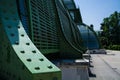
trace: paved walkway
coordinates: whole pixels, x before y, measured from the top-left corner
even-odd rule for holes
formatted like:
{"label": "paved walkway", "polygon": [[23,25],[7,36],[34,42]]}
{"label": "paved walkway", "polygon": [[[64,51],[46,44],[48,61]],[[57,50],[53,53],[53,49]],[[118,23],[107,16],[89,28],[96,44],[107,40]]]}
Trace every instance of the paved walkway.
{"label": "paved walkway", "polygon": [[92,72],[97,75],[95,76],[97,77],[91,77],[90,80],[120,80],[120,51],[113,51],[107,50],[107,54],[94,54],[90,55],[92,56],[92,65],[95,66],[91,68]]}

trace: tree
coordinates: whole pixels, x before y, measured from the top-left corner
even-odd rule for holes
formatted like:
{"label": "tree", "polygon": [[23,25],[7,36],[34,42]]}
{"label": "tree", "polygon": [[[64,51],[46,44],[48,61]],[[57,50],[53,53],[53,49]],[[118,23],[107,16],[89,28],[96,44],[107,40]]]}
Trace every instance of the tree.
{"label": "tree", "polygon": [[[103,19],[103,22],[101,23],[101,27],[102,33],[101,31],[100,39],[102,44],[107,46],[112,45],[120,45],[120,13],[119,13],[116,11],[108,17]],[[104,40],[108,40],[109,41],[107,41]],[[104,42],[102,41],[106,41],[105,42]]]}

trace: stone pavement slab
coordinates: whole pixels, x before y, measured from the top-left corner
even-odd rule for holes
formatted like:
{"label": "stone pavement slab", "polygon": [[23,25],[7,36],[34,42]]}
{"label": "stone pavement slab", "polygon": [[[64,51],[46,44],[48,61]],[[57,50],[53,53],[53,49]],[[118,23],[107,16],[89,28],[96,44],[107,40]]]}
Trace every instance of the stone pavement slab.
{"label": "stone pavement slab", "polygon": [[120,80],[120,51],[113,51],[107,50],[107,54],[93,54],[91,55],[92,59],[92,63],[94,67],[92,68],[91,69],[94,74],[96,74],[96,77],[91,77],[90,80]]}

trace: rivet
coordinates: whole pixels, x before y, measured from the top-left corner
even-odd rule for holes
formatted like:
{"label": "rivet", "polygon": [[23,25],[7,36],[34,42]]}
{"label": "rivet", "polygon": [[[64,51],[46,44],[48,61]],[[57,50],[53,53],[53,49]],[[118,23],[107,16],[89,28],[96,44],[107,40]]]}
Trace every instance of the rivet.
{"label": "rivet", "polygon": [[30,43],[26,43],[26,45],[30,45]]}
{"label": "rivet", "polygon": [[45,60],[42,58],[38,60],[43,61]]}
{"label": "rivet", "polygon": [[25,53],[25,51],[20,51],[21,53]]}
{"label": "rivet", "polygon": [[28,63],[29,62],[33,61],[31,59],[27,59]]}
{"label": "rivet", "polygon": [[35,70],[40,70],[40,68],[39,67],[35,67]]}
{"label": "rivet", "polygon": [[21,34],[22,37],[24,37],[24,34]]}
{"label": "rivet", "polygon": [[17,41],[14,43],[18,45],[20,43]]}
{"label": "rivet", "polygon": [[20,26],[17,27],[20,28]]}
{"label": "rivet", "polygon": [[11,33],[12,38],[14,35],[14,33]]}
{"label": "rivet", "polygon": [[31,52],[36,53],[36,51],[34,50]]}
{"label": "rivet", "polygon": [[9,25],[8,28],[12,28],[13,27]]}
{"label": "rivet", "polygon": [[50,65],[47,67],[50,69],[54,68]]}

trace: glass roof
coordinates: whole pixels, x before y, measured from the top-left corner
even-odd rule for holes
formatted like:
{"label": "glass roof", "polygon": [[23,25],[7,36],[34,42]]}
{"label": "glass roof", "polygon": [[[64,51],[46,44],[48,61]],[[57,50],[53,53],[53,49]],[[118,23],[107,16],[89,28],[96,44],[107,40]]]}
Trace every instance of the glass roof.
{"label": "glass roof", "polygon": [[93,31],[86,26],[82,25],[78,26],[80,32],[84,43],[84,46],[90,49],[98,49],[99,47],[99,43],[96,36],[95,35]]}

